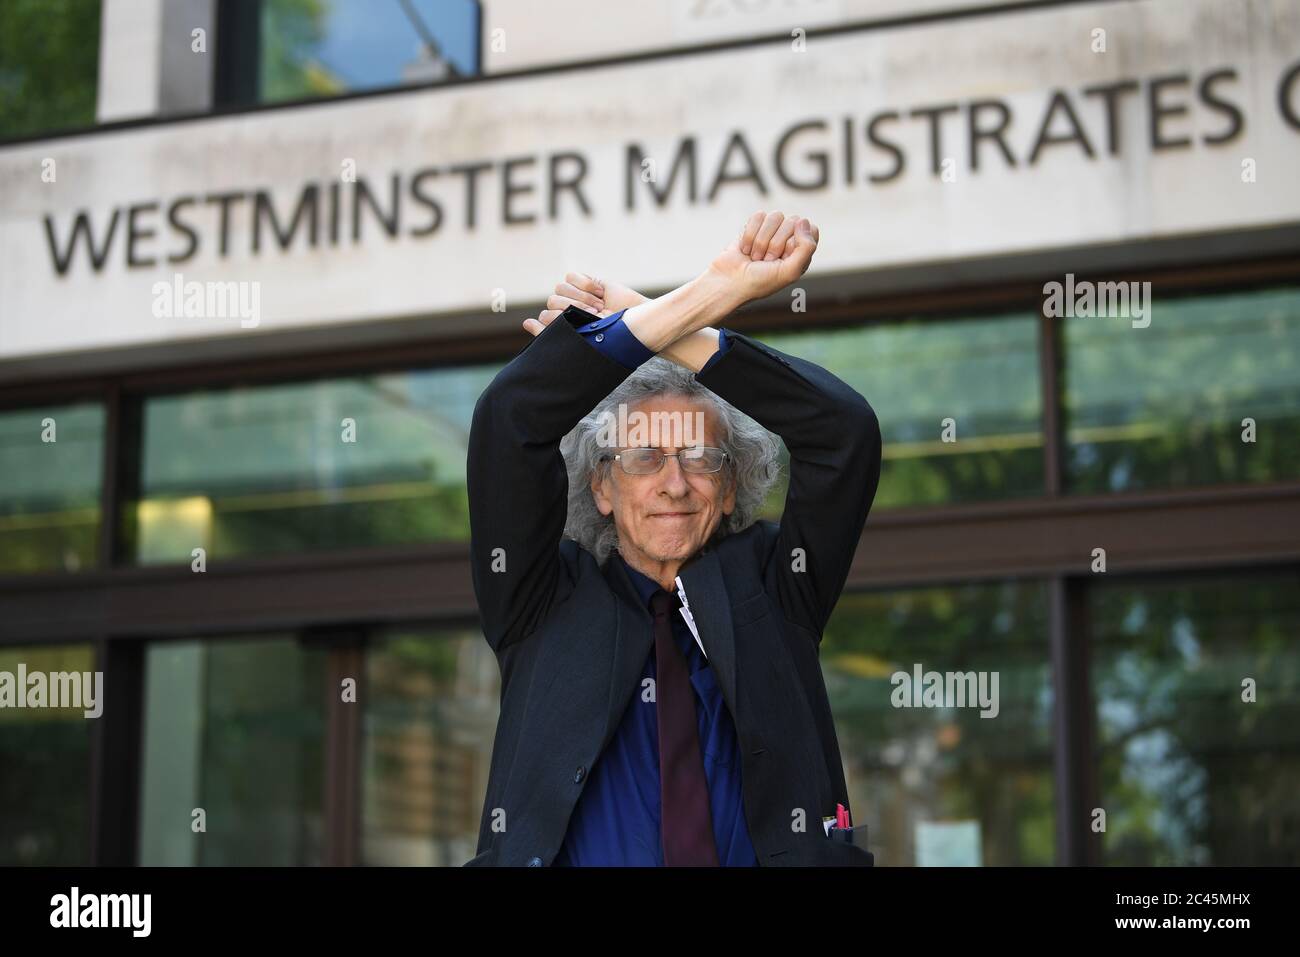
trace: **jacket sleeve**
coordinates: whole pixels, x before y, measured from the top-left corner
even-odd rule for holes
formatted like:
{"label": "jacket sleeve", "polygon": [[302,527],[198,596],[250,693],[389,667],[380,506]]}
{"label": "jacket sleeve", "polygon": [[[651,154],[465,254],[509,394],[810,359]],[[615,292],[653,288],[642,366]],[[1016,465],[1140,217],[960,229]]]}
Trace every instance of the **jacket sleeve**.
{"label": "jacket sleeve", "polygon": [[525,347],[491,382],[475,404],[468,444],[467,483],[471,529],[471,572],[485,637],[495,652],[532,633],[545,617],[561,585],[559,548],[567,513],[567,475],[559,446],[561,438],[633,371],[594,348],[574,328],[591,316],[572,306]]}
{"label": "jacket sleeve", "polygon": [[697,374],[696,380],[782,438],[790,454],[790,481],[777,539],[766,573],[774,580],[785,618],[810,630],[818,641],[842,590],[878,486],[882,454],[881,435],[876,414],[865,398],[824,368],[730,331],[731,347],[712,367]]}

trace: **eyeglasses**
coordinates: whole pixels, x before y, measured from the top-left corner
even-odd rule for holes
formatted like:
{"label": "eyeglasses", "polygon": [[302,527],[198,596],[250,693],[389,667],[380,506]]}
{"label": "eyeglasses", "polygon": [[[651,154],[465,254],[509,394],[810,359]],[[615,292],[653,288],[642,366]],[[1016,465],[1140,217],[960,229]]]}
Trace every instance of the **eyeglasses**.
{"label": "eyeglasses", "polygon": [[719,471],[730,456],[722,449],[711,447],[690,447],[675,453],[667,453],[657,448],[631,448],[616,454],[603,456],[602,460],[615,459],[625,472],[631,474],[654,474],[662,468],[667,457],[676,456],[682,471],[693,473],[711,473]]}

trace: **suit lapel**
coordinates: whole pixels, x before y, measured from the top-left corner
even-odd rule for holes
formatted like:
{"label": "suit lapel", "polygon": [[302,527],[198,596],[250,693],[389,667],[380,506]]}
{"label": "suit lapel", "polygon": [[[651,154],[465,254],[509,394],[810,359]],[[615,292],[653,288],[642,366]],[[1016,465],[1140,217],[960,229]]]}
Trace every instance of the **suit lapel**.
{"label": "suit lapel", "polygon": [[642,605],[640,598],[621,561],[612,552],[603,568],[604,577],[615,595],[616,624],[604,731],[601,740],[601,753],[615,734],[631,695],[639,692],[639,683],[648,656],[654,645],[653,631],[648,612]]}
{"label": "suit lapel", "polygon": [[735,638],[730,611],[730,601],[716,550],[707,549],[686,565],[679,574],[711,668],[725,700],[734,718],[736,695],[735,682],[736,660]]}
{"label": "suit lapel", "polygon": [[[653,630],[648,611],[642,605],[640,596],[620,561],[611,555],[603,569],[606,580],[616,597],[617,624],[610,678],[610,696],[602,745],[602,751],[615,733],[629,701],[629,689],[639,690],[639,682],[647,658],[654,646]],[[680,573],[690,607],[710,665],[731,713],[735,715],[735,643],[728,595],[716,551],[708,549],[687,564]]]}

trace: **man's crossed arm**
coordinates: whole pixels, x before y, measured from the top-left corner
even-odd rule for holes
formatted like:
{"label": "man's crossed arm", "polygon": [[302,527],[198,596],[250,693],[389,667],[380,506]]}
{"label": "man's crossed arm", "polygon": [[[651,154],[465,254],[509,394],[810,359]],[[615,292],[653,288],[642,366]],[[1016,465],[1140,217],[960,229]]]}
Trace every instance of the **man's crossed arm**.
{"label": "man's crossed arm", "polygon": [[581,273],[568,273],[537,318],[524,319],[523,328],[536,336],[569,306],[575,306],[603,317],[622,311],[622,322],[642,346],[698,373],[719,348],[719,331],[715,326],[747,301],[765,297],[800,278],[807,269],[816,250],[819,232],[809,219],[759,211],[750,217],[738,237],[725,247],[702,274],[657,299],[649,299],[620,284],[604,282]]}
{"label": "man's crossed arm", "polygon": [[[718,323],[745,302],[766,296],[801,278],[819,242],[817,229],[807,219],[758,212],[699,277],[652,301],[624,287],[572,272],[539,315],[522,323],[536,337],[571,305],[603,318],[622,312],[621,321],[643,352],[658,353],[701,375],[702,383],[784,439],[791,456],[790,485],[777,539],[772,545],[784,613],[818,638],[842,586],[875,490],[880,468],[880,436],[874,413],[863,398],[824,369],[738,336],[714,365],[705,369],[720,351]],[[484,392],[476,407],[467,464],[474,580],[487,639],[498,652],[537,627],[553,599],[558,569],[554,554],[564,529],[567,480],[558,448],[561,437],[631,370],[599,348],[579,356],[569,352],[568,337],[546,336],[511,362]],[[784,558],[797,549],[808,551],[807,574],[793,574]],[[726,359],[735,349],[745,354],[737,359]]]}

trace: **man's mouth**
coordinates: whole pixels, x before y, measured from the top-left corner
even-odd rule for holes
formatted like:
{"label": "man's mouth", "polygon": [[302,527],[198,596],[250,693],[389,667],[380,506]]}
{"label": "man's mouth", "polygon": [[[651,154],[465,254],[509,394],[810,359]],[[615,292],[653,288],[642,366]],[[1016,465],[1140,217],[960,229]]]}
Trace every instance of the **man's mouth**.
{"label": "man's mouth", "polygon": [[665,512],[663,513],[654,513],[649,517],[656,518],[683,518],[695,513],[692,512]]}

